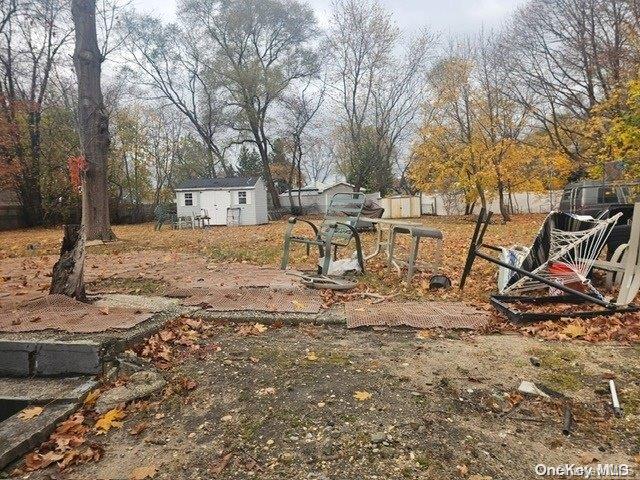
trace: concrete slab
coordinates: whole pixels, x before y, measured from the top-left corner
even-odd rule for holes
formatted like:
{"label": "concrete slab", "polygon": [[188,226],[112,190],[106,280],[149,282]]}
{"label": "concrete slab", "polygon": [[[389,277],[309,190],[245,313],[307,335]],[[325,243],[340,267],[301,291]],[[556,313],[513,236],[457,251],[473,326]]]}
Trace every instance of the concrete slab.
{"label": "concrete slab", "polygon": [[16,459],[39,445],[46,440],[53,431],[58,423],[74,412],[77,407],[77,402],[66,402],[64,403],[46,405],[40,415],[27,421],[19,418],[17,414],[10,417],[0,424],[0,470]]}
{"label": "concrete slab", "polygon": [[180,307],[180,301],[176,299],[159,296],[150,296],[119,294],[100,294],[92,304],[100,309],[106,307],[110,309],[119,308],[144,311],[156,313],[170,309],[175,309]]}
{"label": "concrete slab", "polygon": [[[75,334],[53,331],[21,333],[0,333],[0,376],[63,375],[72,376],[102,373],[104,366],[119,353],[161,329],[166,322],[197,310],[197,308],[175,307],[156,313],[148,320],[128,330],[118,330],[89,334]],[[96,363],[96,355],[101,362]]]}
{"label": "concrete slab", "polygon": [[20,342],[0,342],[0,375],[17,376],[28,376],[31,370],[30,361],[31,349],[27,348],[27,346]]}
{"label": "concrete slab", "polygon": [[90,391],[98,386],[98,383],[92,376],[77,376],[79,377],[56,378],[0,378],[0,400],[23,400],[33,403],[46,403],[58,401],[65,402],[81,402]]}

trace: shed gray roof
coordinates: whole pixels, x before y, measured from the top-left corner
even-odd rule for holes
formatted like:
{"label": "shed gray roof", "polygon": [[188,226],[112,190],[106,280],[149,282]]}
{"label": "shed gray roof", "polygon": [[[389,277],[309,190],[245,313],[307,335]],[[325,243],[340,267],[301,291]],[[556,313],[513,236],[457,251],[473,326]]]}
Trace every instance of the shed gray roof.
{"label": "shed gray roof", "polygon": [[254,188],[260,177],[229,177],[227,178],[204,178],[187,180],[178,185],[174,190],[181,190],[220,189],[245,188]]}

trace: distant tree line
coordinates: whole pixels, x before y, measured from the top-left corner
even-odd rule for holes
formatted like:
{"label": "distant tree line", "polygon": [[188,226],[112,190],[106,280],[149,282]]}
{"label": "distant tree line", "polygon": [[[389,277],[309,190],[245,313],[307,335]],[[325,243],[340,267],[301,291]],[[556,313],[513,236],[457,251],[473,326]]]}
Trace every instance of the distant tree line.
{"label": "distant tree line", "polygon": [[[242,175],[263,177],[273,209],[280,207],[280,194],[313,182],[342,177],[359,189],[384,193],[435,191],[459,195],[469,210],[497,196],[504,217],[509,218],[509,198],[515,191],[560,189],[568,179],[601,175],[605,161],[624,160],[629,174],[638,176],[640,140],[638,54],[640,9],[634,0],[528,0],[501,29],[450,38],[422,31],[412,35],[400,29],[389,11],[377,0],[334,0],[327,28],[319,28],[312,8],[297,0],[180,0],[174,23],[138,13],[118,0],[99,1],[97,23],[103,75],[104,107],[109,126],[108,183],[111,214],[118,221],[140,221],[155,205],[174,201],[173,187],[186,178]],[[69,159],[81,153],[77,84],[72,62],[74,28],[70,0],[0,0],[0,188],[15,192],[26,225],[63,223],[79,216],[81,196],[70,182]]]}

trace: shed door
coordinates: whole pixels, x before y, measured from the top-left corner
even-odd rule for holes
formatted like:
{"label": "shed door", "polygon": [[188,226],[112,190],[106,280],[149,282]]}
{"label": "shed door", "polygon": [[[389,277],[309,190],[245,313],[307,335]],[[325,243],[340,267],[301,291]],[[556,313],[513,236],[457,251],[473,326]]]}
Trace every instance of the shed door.
{"label": "shed door", "polygon": [[231,204],[229,191],[205,191],[202,194],[201,208],[206,210],[211,219],[211,225],[226,225],[227,221],[227,209]]}
{"label": "shed door", "polygon": [[215,225],[227,225],[227,210],[231,204],[230,191],[213,191],[213,202],[212,223]]}

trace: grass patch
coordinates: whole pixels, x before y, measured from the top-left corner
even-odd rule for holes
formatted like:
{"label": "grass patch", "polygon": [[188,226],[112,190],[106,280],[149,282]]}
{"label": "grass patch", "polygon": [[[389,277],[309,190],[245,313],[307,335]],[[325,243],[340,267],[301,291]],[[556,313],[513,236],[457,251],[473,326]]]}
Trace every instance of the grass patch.
{"label": "grass patch", "polygon": [[619,393],[621,403],[625,414],[630,415],[640,415],[640,388],[636,387],[632,387],[630,388],[625,388]]}
{"label": "grass patch", "polygon": [[540,382],[552,389],[560,392],[567,391],[574,391],[579,390],[584,387],[584,382],[582,372],[582,368],[576,363],[580,356],[576,352],[566,348],[535,348],[530,353],[536,356],[540,359],[540,372],[538,376]]}
{"label": "grass patch", "polygon": [[87,289],[92,292],[103,293],[108,292],[141,295],[161,295],[166,291],[167,283],[151,279],[139,278],[106,278],[94,281],[87,284]]}

